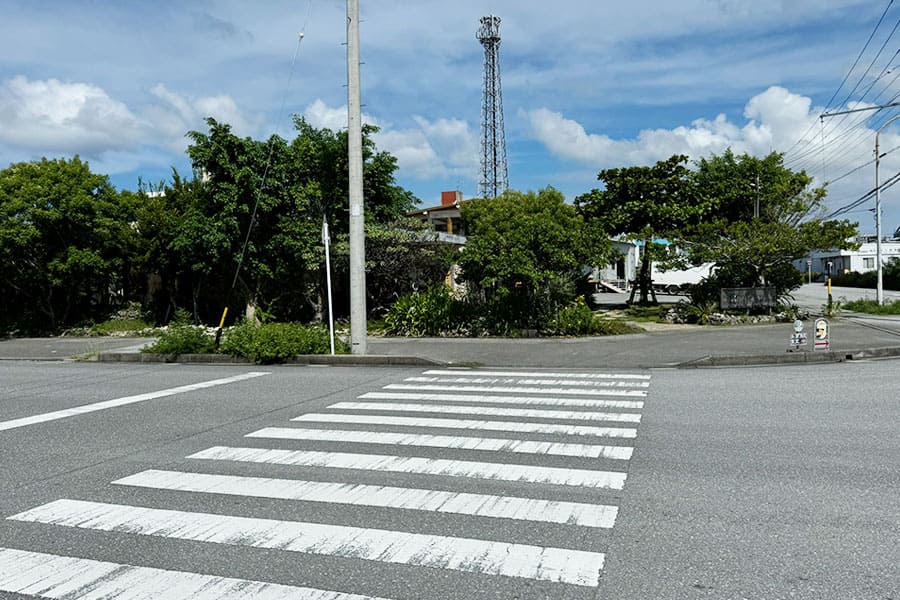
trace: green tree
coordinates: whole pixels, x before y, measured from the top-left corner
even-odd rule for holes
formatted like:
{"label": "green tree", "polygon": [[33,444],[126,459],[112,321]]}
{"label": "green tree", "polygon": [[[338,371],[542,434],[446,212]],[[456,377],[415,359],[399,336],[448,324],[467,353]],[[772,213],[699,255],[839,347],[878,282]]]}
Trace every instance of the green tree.
{"label": "green tree", "polygon": [[[332,237],[339,248],[349,229],[346,134],[315,128],[299,117],[294,123],[298,134],[290,143],[275,135],[263,142],[234,135],[228,125],[208,118],[208,132],[191,131],[188,152],[194,172],[192,180],[183,180],[176,172],[163,197],[149,199],[139,230],[146,233],[142,263],[150,278],[157,281],[155,296],[158,315],[169,314],[177,306],[190,307],[196,321],[217,321],[224,301],[228,303],[232,315],[258,307],[275,319],[304,321],[323,316],[325,290],[324,253],[321,236],[323,218],[328,220]],[[377,150],[370,136],[376,130],[367,127],[364,142],[364,183],[367,223],[388,223],[404,214],[415,202],[414,196],[393,183],[397,159]],[[347,288],[348,272],[338,253],[335,268],[336,307],[343,312],[342,291]]]}
{"label": "green tree", "polygon": [[801,280],[791,263],[817,249],[852,248],[858,225],[847,221],[823,221],[825,189],[812,187],[812,178],[802,171],[796,172],[784,167],[782,154],[772,153],[762,159],[747,155],[735,156],[730,150],[719,156],[713,156],[700,160],[692,177],[695,185],[704,190],[715,203],[715,208],[704,221],[681,231],[690,261],[715,263],[722,275],[720,283],[727,287],[774,286],[778,295],[786,294],[799,285]]}
{"label": "green tree", "polygon": [[548,187],[537,192],[522,192],[508,191],[494,199],[476,199],[461,205],[461,215],[469,240],[457,259],[463,273],[461,279],[468,284],[470,295],[480,295],[497,309],[506,311],[505,317],[513,327],[537,327],[555,313],[556,309],[574,300],[574,289],[570,284],[580,276],[583,266],[602,263],[608,258],[610,245],[607,237],[586,223],[557,190]]}
{"label": "green tree", "polygon": [[642,241],[642,261],[637,283],[640,291],[640,304],[649,304],[652,291],[651,263],[662,251],[653,241],[660,238],[676,239],[684,227],[701,221],[712,210],[708,197],[694,183],[686,165],[688,158],[682,155],[675,155],[650,167],[639,166],[602,170],[597,178],[605,184],[604,190],[596,189],[575,199],[575,204],[586,219],[594,222],[611,236],[623,235],[629,239]]}
{"label": "green tree", "polygon": [[88,164],[76,156],[70,160],[45,158],[39,161],[14,164],[0,172],[0,295],[4,304],[1,318],[7,326],[39,331],[50,331],[96,316],[121,300],[128,286],[127,268],[133,242],[131,197],[119,195],[106,177],[92,173]]}

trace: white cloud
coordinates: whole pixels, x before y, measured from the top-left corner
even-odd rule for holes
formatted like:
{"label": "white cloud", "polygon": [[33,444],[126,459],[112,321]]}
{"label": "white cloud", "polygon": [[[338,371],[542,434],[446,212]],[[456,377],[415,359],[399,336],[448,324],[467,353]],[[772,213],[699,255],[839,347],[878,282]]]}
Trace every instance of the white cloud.
{"label": "white cloud", "polygon": [[[448,178],[476,179],[478,166],[478,142],[467,122],[457,119],[438,119],[433,121],[420,116],[412,117],[416,127],[398,129],[371,116],[363,114],[363,122],[377,126],[381,129],[374,137],[379,149],[388,152],[397,158],[398,165],[404,176],[417,179]],[[331,107],[318,98],[305,109],[303,115],[312,126],[338,131],[347,127],[347,106]]]}
{"label": "white cloud", "polygon": [[132,146],[138,139],[139,120],[124,104],[112,99],[100,88],[86,83],[66,83],[55,79],[31,81],[21,75],[0,84],[0,143],[34,152],[56,152],[89,154]]}
{"label": "white cloud", "polygon": [[152,88],[151,93],[156,102],[146,108],[143,116],[148,129],[148,141],[165,145],[176,151],[184,150],[186,143],[184,137],[188,130],[206,131],[204,120],[209,117],[230,125],[233,133],[239,136],[253,136],[259,133],[261,122],[260,118],[248,118],[231,97],[224,95],[189,98],[170,90],[161,83]]}
{"label": "white cloud", "polygon": [[790,92],[782,87],[774,86],[748,100],[743,115],[749,120],[742,125],[730,122],[723,113],[711,120],[701,118],[695,120],[688,126],[678,126],[671,129],[649,129],[640,131],[634,139],[615,140],[603,134],[588,133],[579,122],[565,118],[561,113],[542,108],[526,112],[532,135],[557,156],[603,167],[612,166],[649,164],[676,154],[685,154],[695,159],[722,152],[729,148],[738,153],[766,154],[774,150],[785,150],[804,135],[815,122],[817,115],[810,111],[811,99]]}
{"label": "white cloud", "polygon": [[209,116],[230,124],[237,135],[253,135],[258,133],[260,120],[248,119],[230,97],[222,95],[191,98],[178,94],[159,84],[152,88],[148,102],[137,112],[112,97],[100,87],[82,82],[67,83],[56,79],[30,80],[23,76],[17,76],[0,84],[0,157],[10,162],[40,155],[79,154],[107,167],[111,173],[131,169],[140,164],[140,155],[155,157],[150,162],[156,162],[159,153],[147,148],[161,147],[181,155],[187,146],[186,132],[193,129],[205,130],[204,119]]}

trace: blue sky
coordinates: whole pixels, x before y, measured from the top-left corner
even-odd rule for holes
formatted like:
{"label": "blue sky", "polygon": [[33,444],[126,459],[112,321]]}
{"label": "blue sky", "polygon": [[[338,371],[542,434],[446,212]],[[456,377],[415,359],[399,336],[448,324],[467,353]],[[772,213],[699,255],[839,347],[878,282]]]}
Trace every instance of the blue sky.
{"label": "blue sky", "polygon": [[[900,91],[900,34],[892,33],[900,18],[900,5],[887,0],[646,0],[635,2],[516,0],[361,0],[362,108],[366,119],[382,128],[376,143],[399,158],[398,182],[428,205],[438,203],[441,190],[461,189],[467,198],[477,193],[483,51],[475,37],[480,17],[491,14],[502,17],[500,54],[510,187],[524,191],[553,185],[570,199],[597,186],[596,173],[603,168],[650,164],[678,152],[697,158],[731,149],[762,156],[772,150],[787,152],[787,163],[829,183],[829,208],[841,208],[874,188],[874,131],[899,112],[897,108],[819,122],[822,111],[884,104]],[[0,165],[39,158],[79,154],[120,188],[135,189],[139,177],[152,182],[168,178],[173,166],[187,174],[185,131],[203,128],[207,115],[229,123],[238,134],[263,139],[274,132],[291,137],[291,114],[303,115],[316,126],[338,129],[346,124],[345,1],[337,0],[50,1],[0,1]],[[900,188],[882,192],[886,233],[900,226]],[[871,200],[845,215],[874,232]],[[900,171],[899,150],[882,158],[882,181]],[[900,145],[899,130],[888,126],[881,135],[883,151]]]}

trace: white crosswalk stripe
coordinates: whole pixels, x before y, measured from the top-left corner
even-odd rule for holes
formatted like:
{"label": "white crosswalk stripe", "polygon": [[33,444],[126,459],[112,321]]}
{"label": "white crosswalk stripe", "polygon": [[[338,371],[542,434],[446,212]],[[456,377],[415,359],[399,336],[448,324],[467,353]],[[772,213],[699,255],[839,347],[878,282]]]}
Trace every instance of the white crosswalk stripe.
{"label": "white crosswalk stripe", "polygon": [[530,406],[535,405],[575,407],[614,409],[642,410],[644,405],[643,401],[598,399],[592,398],[563,398],[540,396],[511,396],[448,394],[400,392],[368,392],[359,396],[359,399],[400,400],[406,400],[498,404],[510,404]]}
{"label": "white crosswalk stripe", "polygon": [[617,389],[589,389],[567,388],[547,388],[523,386],[495,386],[473,385],[446,385],[424,384],[388,384],[384,389],[399,390],[459,391],[476,392],[496,392],[519,393],[577,395],[614,396],[635,397],[645,397],[647,392],[643,390]]}
{"label": "white crosswalk stripe", "polygon": [[[651,380],[651,375],[646,374],[624,373],[583,373],[561,372],[550,372],[540,371],[536,372],[514,371],[500,371],[478,370],[469,372],[481,376],[510,377],[543,377],[566,378],[583,380],[612,379],[627,380],[625,379],[647,380]],[[447,370],[428,370],[423,373],[425,375],[458,375],[468,372],[457,369],[449,369]]]}
{"label": "white crosswalk stripe", "polygon": [[143,567],[5,548],[0,548],[0,592],[13,593],[51,599],[105,600],[115,598],[133,598],[177,600],[388,600],[381,598],[208,575]]}
{"label": "white crosswalk stripe", "polygon": [[[292,418],[290,427],[276,424],[243,434],[252,447],[218,445],[189,454],[187,469],[146,469],[112,481],[116,502],[61,498],[6,518],[22,527],[58,527],[100,535],[130,535],[160,544],[193,543],[228,546],[241,553],[247,548],[289,553],[301,571],[309,559],[357,561],[376,571],[392,568],[443,570],[457,578],[496,577],[539,582],[544,586],[573,585],[547,597],[581,597],[597,586],[604,566],[606,537],[617,520],[619,491],[623,491],[651,378],[650,374],[560,371],[429,369],[420,374]],[[215,599],[384,600],[385,586],[370,596],[366,579],[327,581],[332,590],[226,577],[0,547],[0,592],[63,600],[158,598],[162,600]],[[416,597],[449,598],[449,590],[414,591]],[[268,507],[262,519],[258,508],[264,501],[285,503]],[[287,503],[297,503],[297,511],[280,512]],[[372,514],[380,526],[364,526]]]}
{"label": "white crosswalk stripe", "polygon": [[587,527],[611,528],[614,524],[618,509],[612,506],[480,494],[448,492],[436,490],[342,483],[321,482],[152,470],[148,470],[113,482],[114,484],[158,489],[243,496],[416,510],[528,521],[576,525]]}
{"label": "white crosswalk stripe", "polygon": [[465,383],[519,385],[560,385],[594,387],[639,387],[644,388],[649,387],[649,381],[617,381],[605,380],[583,381],[560,379],[542,379],[507,377],[503,378],[489,377],[436,377],[417,376],[405,378],[403,381],[423,383]]}
{"label": "white crosswalk stripe", "polygon": [[497,575],[504,575],[596,587],[604,559],[601,553],[480,540],[323,524],[230,516],[62,499],[13,516],[8,519],[86,529],[133,534],[333,556]]}
{"label": "white crosswalk stripe", "polygon": [[621,490],[624,486],[626,476],[624,472],[602,471],[515,464],[468,461],[386,455],[312,451],[297,451],[277,449],[226,447],[211,448],[192,454],[188,458],[197,459],[330,468],[335,469],[349,469],[484,479]]}
{"label": "white crosswalk stripe", "polygon": [[328,407],[337,410],[358,410],[406,412],[420,412],[475,415],[484,416],[512,417],[588,421],[615,421],[633,423],[640,423],[640,414],[634,413],[617,413],[528,409],[449,405],[415,404],[378,402],[339,402]]}
{"label": "white crosswalk stripe", "polygon": [[464,419],[416,417],[323,413],[310,413],[293,418],[293,422],[316,422],[336,424],[393,425],[400,426],[495,431],[557,435],[585,436],[630,439],[636,438],[637,430],[633,428],[605,427],[535,422],[491,421]]}
{"label": "white crosswalk stripe", "polygon": [[620,460],[630,460],[633,451],[632,447],[550,442],[543,441],[451,436],[365,431],[268,427],[246,435],[245,437],[310,441],[335,441],[368,444],[378,444],[486,451],[580,457],[585,458],[604,458]]}

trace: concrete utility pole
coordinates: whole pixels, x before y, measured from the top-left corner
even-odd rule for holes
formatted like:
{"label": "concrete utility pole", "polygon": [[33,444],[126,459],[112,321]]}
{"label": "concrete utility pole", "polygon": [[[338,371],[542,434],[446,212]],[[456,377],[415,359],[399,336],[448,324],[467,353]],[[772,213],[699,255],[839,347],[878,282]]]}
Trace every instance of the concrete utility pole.
{"label": "concrete utility pole", "polygon": [[875,145],[875,180],[876,202],[875,206],[876,224],[876,262],[877,276],[876,299],[878,305],[882,305],[884,300],[883,285],[882,242],[882,227],[879,171],[881,154],[880,153],[880,133],[890,124],[900,118],[900,114],[886,121],[876,132]]}
{"label": "concrete utility pole", "polygon": [[363,180],[361,111],[359,59],[359,11],[358,0],[347,0],[347,57],[348,79],[348,153],[349,175],[350,295],[351,338],[351,353],[356,354],[366,354],[367,346],[365,259],[365,241],[363,203]]}
{"label": "concrete utility pole", "polygon": [[[875,187],[876,245],[876,264],[877,276],[876,299],[878,305],[883,305],[883,289],[882,230],[881,216],[880,185],[879,171],[880,165],[880,133],[889,125],[900,118],[900,114],[886,121],[877,131],[875,138]],[[900,106],[900,102],[894,102],[888,104],[870,107],[820,114],[820,120],[829,117],[873,110],[879,110],[891,107]]]}

